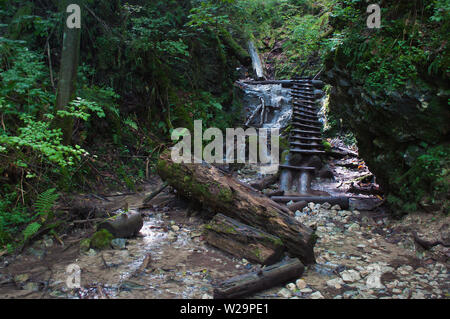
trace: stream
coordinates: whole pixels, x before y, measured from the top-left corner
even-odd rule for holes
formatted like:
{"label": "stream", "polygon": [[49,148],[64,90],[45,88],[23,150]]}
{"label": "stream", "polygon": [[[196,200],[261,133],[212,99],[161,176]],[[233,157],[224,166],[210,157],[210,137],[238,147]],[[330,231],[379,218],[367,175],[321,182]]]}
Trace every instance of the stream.
{"label": "stream", "polygon": [[[89,235],[89,230],[80,229],[64,238],[64,246],[51,237],[44,237],[14,259],[1,258],[0,266],[0,295],[5,298],[67,298],[72,299],[147,298],[212,299],[214,286],[223,280],[255,270],[260,265],[254,265],[243,259],[238,259],[206,244],[202,235],[202,228],[205,221],[198,211],[192,210],[187,203],[177,198],[175,191],[167,189],[150,202],[151,208],[139,211],[144,217],[144,225],[138,237],[126,240],[126,245],[113,249],[80,251],[79,240]],[[412,241],[410,233],[402,232],[404,226],[415,225],[430,237],[448,222],[443,216],[441,221],[427,223],[427,217],[420,217],[420,222],[413,213],[404,220],[395,221],[382,211],[343,210],[339,207],[323,204],[311,204],[294,214],[297,220],[317,230],[318,239],[315,249],[317,264],[308,268],[302,277],[285,286],[280,286],[255,294],[253,298],[272,298],[311,299],[334,298],[338,299],[359,298],[439,298],[448,295],[448,273],[446,262],[449,252],[441,247],[426,251],[419,250]],[[248,126],[271,128],[283,128],[287,126],[292,115],[290,91],[280,85],[247,85],[239,83],[244,92],[243,103],[247,116],[251,116],[263,102],[267,109],[261,124],[261,117],[255,116]],[[361,160],[354,158],[355,168],[344,167],[340,160],[331,160],[328,164],[334,175],[335,180],[314,180],[312,187],[336,195],[346,195],[345,183],[359,176],[370,173]],[[131,210],[139,207],[146,196],[160,187],[162,181],[157,180],[144,186],[146,190],[135,195],[120,196],[113,194],[114,198],[127,201]],[[67,265],[76,264],[81,270],[81,288],[67,288]],[[246,165],[237,172],[237,177],[242,181],[247,182],[261,178],[257,165]]]}

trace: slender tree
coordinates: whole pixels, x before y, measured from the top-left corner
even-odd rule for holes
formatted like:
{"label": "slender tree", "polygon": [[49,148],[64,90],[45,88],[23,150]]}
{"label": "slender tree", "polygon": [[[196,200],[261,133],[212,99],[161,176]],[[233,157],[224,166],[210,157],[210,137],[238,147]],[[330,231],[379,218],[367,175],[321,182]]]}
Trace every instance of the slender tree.
{"label": "slender tree", "polygon": [[[63,45],[61,57],[61,62],[59,74],[58,87],[56,102],[57,111],[63,109],[75,98],[77,73],[80,51],[80,46],[81,28],[77,26],[73,19],[77,19],[76,12],[66,12],[70,4],[78,5],[81,9],[82,0],[62,0],[59,5],[59,10],[65,12],[64,17],[64,22]],[[64,140],[65,144],[70,144],[73,131],[73,117],[63,117],[57,124],[62,130],[64,134]]]}

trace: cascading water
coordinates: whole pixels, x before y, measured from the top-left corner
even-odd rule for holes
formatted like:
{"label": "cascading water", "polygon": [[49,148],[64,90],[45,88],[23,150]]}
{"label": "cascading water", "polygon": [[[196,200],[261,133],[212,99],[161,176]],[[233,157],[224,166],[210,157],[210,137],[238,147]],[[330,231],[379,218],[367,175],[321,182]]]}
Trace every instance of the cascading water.
{"label": "cascading water", "polygon": [[243,92],[242,102],[246,117],[246,122],[247,126],[266,128],[278,128],[281,130],[287,126],[292,116],[291,98],[288,88],[283,88],[281,84],[266,84],[250,85],[241,82],[239,85]]}

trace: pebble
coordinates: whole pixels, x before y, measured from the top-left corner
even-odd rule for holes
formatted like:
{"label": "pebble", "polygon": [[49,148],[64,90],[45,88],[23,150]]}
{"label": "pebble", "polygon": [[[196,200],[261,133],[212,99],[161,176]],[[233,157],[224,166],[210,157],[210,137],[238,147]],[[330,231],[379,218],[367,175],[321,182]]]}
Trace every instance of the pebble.
{"label": "pebble", "polygon": [[180,227],[176,225],[173,225],[171,226],[172,230],[176,232],[180,230]]}
{"label": "pebble", "polygon": [[301,290],[306,288],[307,286],[307,285],[306,281],[302,279],[298,279],[296,282],[296,284],[297,288]]}
{"label": "pebble", "polygon": [[317,291],[310,295],[311,299],[324,299],[324,297],[321,293]]}
{"label": "pebble", "polygon": [[322,204],[321,207],[322,208],[326,210],[330,209],[331,208],[331,204],[327,202],[326,202]]}
{"label": "pebble", "polygon": [[354,270],[346,270],[342,272],[341,271],[341,276],[344,282],[351,283],[357,281],[361,279],[361,277],[358,271]]}
{"label": "pebble", "polygon": [[202,299],[212,299],[214,298],[210,295],[205,293],[205,294],[202,295]]}
{"label": "pebble", "polygon": [[40,290],[38,284],[34,282],[29,282],[27,283],[23,286],[23,288],[24,290],[31,291],[35,292]]}
{"label": "pebble", "polygon": [[296,284],[292,283],[290,283],[286,285],[286,288],[291,291],[294,292],[298,289],[297,288]]}
{"label": "pebble", "polygon": [[341,211],[341,207],[339,205],[335,205],[331,207],[331,210]]}
{"label": "pebble", "polygon": [[416,269],[415,272],[420,274],[424,274],[428,272],[428,270],[422,267],[420,267]]}
{"label": "pebble", "polygon": [[301,289],[300,292],[303,293],[311,293],[313,290],[309,288],[303,288],[305,289]]}
{"label": "pebble", "polygon": [[291,292],[287,289],[286,288],[282,288],[282,289],[278,291],[277,295],[283,298],[288,298],[292,297],[292,296]]}
{"label": "pebble", "polygon": [[125,249],[126,247],[127,240],[122,238],[116,238],[111,241],[111,245],[113,249],[120,250]]}
{"label": "pebble", "polygon": [[329,287],[337,289],[341,289],[342,288],[342,284],[344,284],[343,280],[340,278],[336,278],[334,279],[328,280],[326,283]]}
{"label": "pebble", "polygon": [[14,277],[14,281],[19,284],[22,284],[29,280],[30,276],[27,274],[20,274],[22,275],[18,275]]}

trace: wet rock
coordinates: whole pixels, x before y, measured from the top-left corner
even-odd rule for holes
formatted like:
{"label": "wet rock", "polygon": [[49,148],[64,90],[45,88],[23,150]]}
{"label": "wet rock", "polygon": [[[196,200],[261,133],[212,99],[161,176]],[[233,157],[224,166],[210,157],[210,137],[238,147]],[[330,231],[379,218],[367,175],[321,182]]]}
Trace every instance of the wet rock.
{"label": "wet rock", "polygon": [[118,250],[122,250],[126,248],[126,246],[127,240],[122,238],[116,238],[112,240],[111,243],[112,248]]}
{"label": "wet rock", "polygon": [[90,243],[92,241],[88,238],[84,239],[80,242],[80,252],[87,252],[90,248]]}
{"label": "wet rock", "polygon": [[180,230],[180,227],[176,225],[173,225],[171,226],[172,230],[176,232]]}
{"label": "wet rock", "polygon": [[344,282],[341,278],[336,278],[334,279],[328,280],[326,283],[328,287],[330,287],[336,289],[341,289]]}
{"label": "wet rock", "polygon": [[292,297],[292,293],[287,289],[286,288],[282,288],[282,289],[278,291],[277,295],[283,298],[288,298]]}
{"label": "wet rock", "polygon": [[213,299],[213,296],[210,295],[206,293],[202,295],[202,299]]}
{"label": "wet rock", "polygon": [[22,275],[18,275],[14,277],[14,281],[18,284],[23,284],[29,280],[30,278],[29,274],[20,274]]}
{"label": "wet rock", "polygon": [[286,288],[292,292],[295,292],[297,289],[296,284],[292,283],[290,283],[286,285]]}
{"label": "wet rock", "polygon": [[31,247],[28,249],[28,253],[33,256],[41,260],[46,256],[46,254],[45,250],[37,249]]}
{"label": "wet rock", "polygon": [[36,292],[40,290],[38,284],[34,282],[30,282],[26,283],[23,287],[24,290]]}
{"label": "wet rock", "polygon": [[331,207],[331,210],[341,211],[341,207],[339,205],[335,205]]}
{"label": "wet rock", "polygon": [[321,208],[326,209],[324,210],[329,210],[331,208],[331,204],[327,202],[326,202],[322,204],[321,203]]}
{"label": "wet rock", "polygon": [[422,267],[420,267],[416,269],[415,272],[420,274],[424,274],[428,272],[428,270]]}
{"label": "wet rock", "polygon": [[300,292],[305,294],[310,293],[313,291],[312,289],[308,288],[303,288],[305,289],[301,289]]}
{"label": "wet rock", "polygon": [[375,264],[372,268],[372,273],[371,273],[367,276],[366,283],[367,288],[372,289],[384,289],[385,287],[381,282],[382,271],[380,266]]}
{"label": "wet rock", "polygon": [[98,250],[109,248],[111,243],[111,241],[114,237],[113,236],[109,231],[105,229],[101,229],[95,233],[94,234],[91,238],[90,243],[90,247],[94,249],[100,249]]}
{"label": "wet rock", "polygon": [[306,281],[302,279],[298,279],[296,282],[296,284],[297,288],[301,290],[306,288],[307,286],[307,285]]}
{"label": "wet rock", "polygon": [[168,240],[172,242],[175,242],[177,240],[177,236],[175,232],[171,231],[170,231],[167,236]]}
{"label": "wet rock", "polygon": [[342,280],[348,283],[351,283],[357,281],[361,279],[361,277],[358,271],[354,270],[346,270],[342,272],[341,273]]}
{"label": "wet rock", "polygon": [[97,254],[97,252],[93,249],[89,249],[86,253],[86,255],[91,256],[96,256]]}
{"label": "wet rock", "polygon": [[324,299],[324,297],[321,293],[317,291],[317,292],[312,293],[310,296],[311,299]]}

